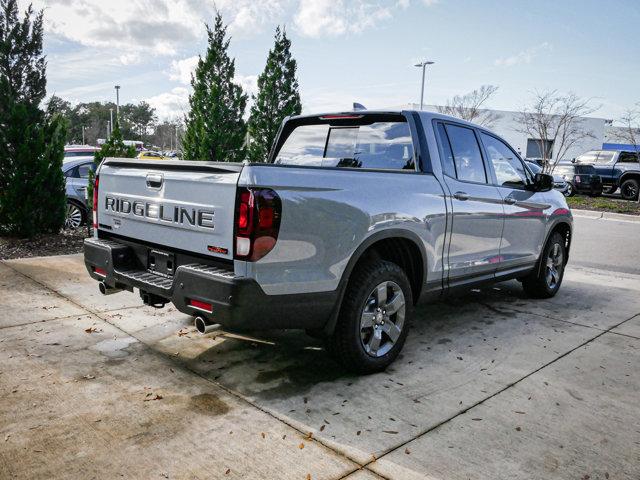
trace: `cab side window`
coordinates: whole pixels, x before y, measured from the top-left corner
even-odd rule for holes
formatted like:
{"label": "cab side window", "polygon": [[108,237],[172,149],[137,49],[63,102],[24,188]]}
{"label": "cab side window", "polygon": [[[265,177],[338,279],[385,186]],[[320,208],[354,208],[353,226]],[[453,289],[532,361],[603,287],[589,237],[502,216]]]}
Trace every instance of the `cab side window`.
{"label": "cab side window", "polygon": [[481,133],[480,135],[486,151],[496,174],[498,185],[510,188],[525,188],[528,182],[528,177],[524,166],[522,162],[516,155],[505,143],[494,137],[485,133]]}
{"label": "cab side window", "polygon": [[453,156],[456,173],[459,180],[477,183],[486,183],[487,179],[480,148],[473,129],[455,125],[447,124],[445,128],[449,141]]}

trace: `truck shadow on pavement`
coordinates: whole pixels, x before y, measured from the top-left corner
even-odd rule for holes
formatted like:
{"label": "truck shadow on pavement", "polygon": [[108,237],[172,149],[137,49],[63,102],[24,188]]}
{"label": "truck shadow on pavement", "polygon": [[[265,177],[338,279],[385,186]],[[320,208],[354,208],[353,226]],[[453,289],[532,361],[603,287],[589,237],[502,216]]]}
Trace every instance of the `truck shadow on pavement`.
{"label": "truck shadow on pavement", "polygon": [[[561,292],[556,299],[543,301],[527,299],[518,283],[514,281],[469,291],[434,303],[419,306],[415,312],[413,324],[403,351],[395,363],[384,372],[372,377],[392,377],[404,386],[412,382],[423,383],[426,379],[421,371],[438,366],[442,367],[442,377],[432,384],[429,391],[438,391],[440,382],[446,383],[450,389],[452,380],[458,379],[457,384],[463,384],[479,372],[489,372],[499,367],[522,340],[523,335],[531,335],[538,330],[536,322],[543,324],[556,319],[563,320],[563,310],[591,309],[591,304],[599,304],[603,299],[594,292],[590,302],[584,302],[584,292],[572,288]],[[323,350],[321,341],[311,338],[301,331],[263,331],[240,333],[222,333],[218,338],[224,339],[189,361],[189,366],[197,372],[247,396],[266,401],[282,400],[307,394],[323,385],[329,384],[346,387],[362,382],[365,377],[355,376],[339,365]],[[556,322],[553,328],[557,330],[563,323]],[[447,370],[452,377],[446,380]]]}

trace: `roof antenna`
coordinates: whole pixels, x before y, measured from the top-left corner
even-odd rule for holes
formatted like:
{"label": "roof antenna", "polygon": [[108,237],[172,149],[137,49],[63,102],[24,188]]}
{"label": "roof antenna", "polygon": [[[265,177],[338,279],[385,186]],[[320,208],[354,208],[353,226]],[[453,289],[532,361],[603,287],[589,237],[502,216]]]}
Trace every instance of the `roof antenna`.
{"label": "roof antenna", "polygon": [[353,110],[356,111],[363,110],[367,110],[365,106],[359,103],[355,102],[353,104]]}

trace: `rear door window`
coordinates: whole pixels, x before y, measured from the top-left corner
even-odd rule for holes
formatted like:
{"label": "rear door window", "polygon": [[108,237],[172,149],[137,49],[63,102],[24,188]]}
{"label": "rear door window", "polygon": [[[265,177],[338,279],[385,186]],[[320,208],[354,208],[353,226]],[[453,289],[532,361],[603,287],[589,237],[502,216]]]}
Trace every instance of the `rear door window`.
{"label": "rear door window", "polygon": [[462,181],[466,181],[478,183],[487,183],[487,178],[479,145],[474,132],[472,129],[455,125],[447,124],[446,129],[453,155],[457,178]]}
{"label": "rear door window", "polygon": [[312,166],[404,170],[415,170],[415,162],[413,146],[409,126],[406,122],[394,121],[382,121],[364,125],[332,126],[325,124],[300,126],[294,129],[284,143],[275,158],[275,164]]}

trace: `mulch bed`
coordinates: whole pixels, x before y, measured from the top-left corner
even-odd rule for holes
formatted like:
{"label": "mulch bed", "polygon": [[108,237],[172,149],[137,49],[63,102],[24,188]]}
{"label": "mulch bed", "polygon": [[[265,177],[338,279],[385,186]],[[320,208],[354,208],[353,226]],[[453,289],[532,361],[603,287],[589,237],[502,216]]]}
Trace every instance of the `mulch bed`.
{"label": "mulch bed", "polygon": [[76,230],[64,230],[57,234],[45,234],[36,236],[30,239],[21,239],[13,237],[0,237],[0,260],[12,259],[26,257],[49,256],[81,253],[83,250],[83,241],[88,235],[87,228],[83,227]]}
{"label": "mulch bed", "polygon": [[570,208],[575,209],[593,210],[597,211],[619,213],[635,215],[640,215],[640,204],[636,201],[630,201],[608,196],[595,197],[581,196],[575,196],[566,199]]}

